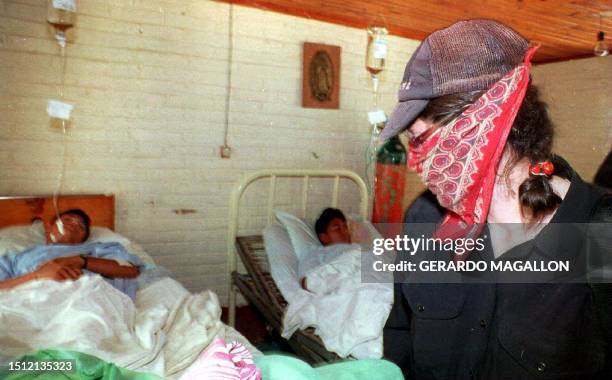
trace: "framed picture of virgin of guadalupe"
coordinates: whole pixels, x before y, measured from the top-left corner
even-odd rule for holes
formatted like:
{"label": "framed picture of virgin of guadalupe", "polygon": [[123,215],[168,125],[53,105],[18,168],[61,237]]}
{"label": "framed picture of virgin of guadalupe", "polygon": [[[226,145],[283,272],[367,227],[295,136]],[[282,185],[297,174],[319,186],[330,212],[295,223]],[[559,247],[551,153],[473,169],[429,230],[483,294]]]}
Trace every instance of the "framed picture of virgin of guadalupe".
{"label": "framed picture of virgin of guadalupe", "polygon": [[341,48],[337,46],[305,42],[303,46],[303,77],[302,100],[302,106],[306,108],[318,108],[339,109],[340,73],[340,66]]}

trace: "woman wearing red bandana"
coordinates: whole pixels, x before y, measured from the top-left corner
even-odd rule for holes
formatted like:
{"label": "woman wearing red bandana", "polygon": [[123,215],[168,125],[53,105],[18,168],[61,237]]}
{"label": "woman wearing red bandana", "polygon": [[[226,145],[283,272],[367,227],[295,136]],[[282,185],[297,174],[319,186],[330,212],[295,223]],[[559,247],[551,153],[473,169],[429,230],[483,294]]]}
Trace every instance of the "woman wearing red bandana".
{"label": "woman wearing red bandana", "polygon": [[[610,263],[612,248],[600,234],[592,239],[582,227],[592,222],[611,222],[611,199],[583,182],[565,161],[552,153],[553,127],[544,104],[530,81],[531,58],[537,49],[512,29],[492,20],[471,20],[460,22],[430,35],[418,47],[406,67],[397,105],[382,133],[382,139],[404,132],[409,140],[409,168],[416,171],[446,211],[442,214],[435,206],[419,200],[406,214],[405,235],[413,237],[431,237],[455,242],[467,239],[483,239],[484,250],[469,249],[431,253],[413,252],[410,258],[418,266],[433,257],[448,267],[456,268],[470,261],[485,261],[488,268],[503,268],[520,262],[567,261],[574,265],[570,273],[487,274],[458,271],[436,275],[412,273],[396,278],[394,307],[385,329],[385,355],[400,366],[409,380],[436,379],[612,379],[612,279],[601,268]],[[435,222],[432,228],[413,223]]]}

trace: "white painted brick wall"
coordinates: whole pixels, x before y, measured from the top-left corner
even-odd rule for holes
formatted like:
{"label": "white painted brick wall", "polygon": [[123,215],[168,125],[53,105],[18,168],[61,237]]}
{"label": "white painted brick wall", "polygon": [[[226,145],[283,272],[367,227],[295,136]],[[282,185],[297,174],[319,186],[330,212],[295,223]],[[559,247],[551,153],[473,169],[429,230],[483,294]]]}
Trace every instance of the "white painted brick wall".
{"label": "white painted brick wall", "polygon": [[591,182],[599,166],[612,147],[612,83],[612,57],[607,57],[598,57],[540,65],[534,68],[534,82],[540,87],[542,96],[548,103],[551,116],[556,128],[555,152],[564,157],[585,180]]}
{"label": "white painted brick wall", "polygon": [[[65,193],[104,192],[117,194],[116,230],[143,245],[159,263],[171,270],[192,291],[211,288],[224,299],[226,295],[225,267],[228,205],[231,186],[245,172],[265,168],[348,168],[364,175],[364,152],[369,132],[366,114],[373,102],[364,66],[366,31],[242,7],[234,6],[234,54],[229,142],[234,151],[230,161],[218,158],[218,146],[223,142],[225,99],[227,91],[229,4],[200,0],[78,0],[79,12],[75,30],[70,31],[64,96],[75,105],[74,128],[66,138],[67,167]],[[0,162],[0,193],[5,194],[52,194],[62,164],[64,147],[62,134],[50,128],[45,110],[47,98],[57,98],[60,62],[51,30],[46,23],[46,0],[1,0],[0,5]],[[302,43],[308,41],[342,46],[341,110],[302,109],[301,103]],[[380,104],[390,111],[406,61],[418,42],[390,36],[388,68],[383,79]],[[247,193],[249,218],[242,223],[249,231],[258,231],[265,218],[261,210],[267,198]],[[332,192],[313,195],[312,218]],[[348,209],[353,197],[343,196],[339,204]],[[279,185],[279,191],[296,192],[294,185]],[[177,215],[175,209],[195,209],[197,213]],[[281,195],[280,202],[287,206],[292,199]]]}

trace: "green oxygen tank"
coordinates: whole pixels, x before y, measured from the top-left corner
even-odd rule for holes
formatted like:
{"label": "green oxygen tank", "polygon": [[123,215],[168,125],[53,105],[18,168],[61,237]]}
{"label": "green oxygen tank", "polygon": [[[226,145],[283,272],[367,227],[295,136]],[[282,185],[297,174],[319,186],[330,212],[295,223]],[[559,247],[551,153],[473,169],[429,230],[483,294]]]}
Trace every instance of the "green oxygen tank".
{"label": "green oxygen tank", "polygon": [[407,154],[405,149],[398,136],[394,136],[384,143],[379,149],[377,155],[372,222],[379,223],[384,231],[383,235],[393,235],[401,232],[401,223],[403,223],[403,200],[405,187]]}

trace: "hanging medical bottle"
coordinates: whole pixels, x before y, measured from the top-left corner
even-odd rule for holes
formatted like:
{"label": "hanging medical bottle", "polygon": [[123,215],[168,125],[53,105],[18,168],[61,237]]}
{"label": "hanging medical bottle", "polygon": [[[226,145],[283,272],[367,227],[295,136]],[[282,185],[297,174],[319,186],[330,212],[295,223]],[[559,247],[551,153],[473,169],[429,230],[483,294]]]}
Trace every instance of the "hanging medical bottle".
{"label": "hanging medical bottle", "polygon": [[47,13],[47,22],[53,26],[58,32],[64,32],[68,29],[74,26],[76,14],[76,0],[48,0]]}
{"label": "hanging medical bottle", "polygon": [[76,0],[47,0],[47,21],[54,29],[55,33],[55,37],[59,46],[60,58],[60,74],[59,99],[49,99],[47,105],[47,111],[50,117],[50,125],[55,128],[59,128],[65,135],[67,127],[71,125],[71,113],[74,105],[65,102],[64,97],[64,89],[66,69],[66,31],[74,26],[76,19],[76,8],[77,4]]}
{"label": "hanging medical bottle", "polygon": [[405,149],[398,136],[394,136],[381,146],[378,151],[377,158],[374,192],[374,198],[372,222],[379,225],[377,225],[385,237],[393,237],[401,232],[401,225],[403,222],[403,203],[406,175],[406,167],[407,155]]}
{"label": "hanging medical bottle", "polygon": [[366,69],[371,75],[375,106],[377,108],[379,81],[379,75],[384,69],[387,53],[387,43],[386,39],[388,32],[386,28],[382,27],[370,27],[367,29],[368,37],[366,56]]}

